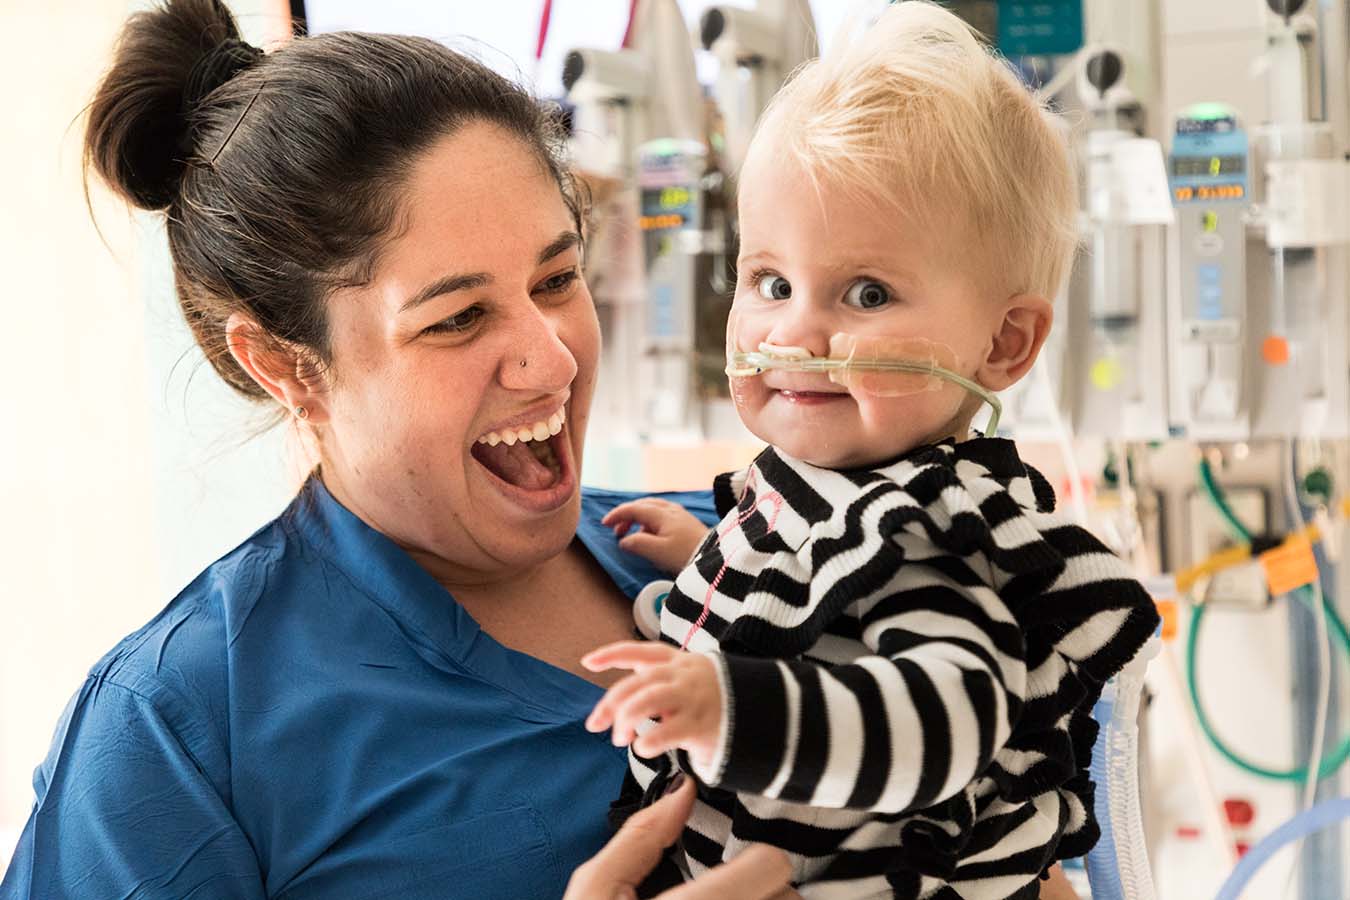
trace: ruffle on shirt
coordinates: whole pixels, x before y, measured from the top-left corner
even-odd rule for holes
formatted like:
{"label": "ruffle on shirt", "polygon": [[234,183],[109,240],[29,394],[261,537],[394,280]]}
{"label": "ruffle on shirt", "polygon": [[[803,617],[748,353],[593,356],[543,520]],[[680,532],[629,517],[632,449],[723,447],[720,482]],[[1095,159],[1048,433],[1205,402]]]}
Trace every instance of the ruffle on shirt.
{"label": "ruffle on shirt", "polygon": [[884,468],[871,470],[917,500],[920,506],[903,508],[885,522],[895,531],[919,529],[938,549],[965,560],[979,554],[1009,576],[1040,574],[1048,581],[1064,569],[1065,559],[1045,538],[1028,513],[1053,511],[1054,493],[1044,478],[1021,462],[1012,442],[996,439],[978,439],[958,444],[948,441],[919,448]]}

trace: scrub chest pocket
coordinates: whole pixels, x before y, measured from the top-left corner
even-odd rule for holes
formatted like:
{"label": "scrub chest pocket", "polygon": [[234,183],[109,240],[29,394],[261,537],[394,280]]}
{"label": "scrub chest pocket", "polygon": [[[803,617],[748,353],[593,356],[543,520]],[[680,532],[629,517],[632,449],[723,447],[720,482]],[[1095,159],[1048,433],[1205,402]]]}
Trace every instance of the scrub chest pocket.
{"label": "scrub chest pocket", "polygon": [[277,896],[276,900],[334,900],[338,898],[361,898],[365,900],[436,898],[440,900],[507,900],[560,897],[566,880],[542,816],[530,805],[519,805],[377,842],[363,842],[348,849],[337,846]]}

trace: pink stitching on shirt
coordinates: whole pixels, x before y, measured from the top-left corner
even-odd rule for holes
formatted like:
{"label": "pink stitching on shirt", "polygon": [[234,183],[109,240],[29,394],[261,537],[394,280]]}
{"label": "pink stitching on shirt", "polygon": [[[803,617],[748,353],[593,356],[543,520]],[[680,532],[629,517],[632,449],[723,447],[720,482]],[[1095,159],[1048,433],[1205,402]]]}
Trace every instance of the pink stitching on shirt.
{"label": "pink stitching on shirt", "polygon": [[[722,542],[733,531],[739,528],[751,516],[758,511],[761,503],[770,502],[773,507],[767,526],[768,533],[774,531],[777,519],[784,502],[780,493],[775,491],[761,497],[757,497],[754,504],[738,516],[736,520],[723,526],[718,533],[718,546],[723,559],[723,563],[707,588],[703,608],[698,618],[691,626],[681,645],[681,650],[687,650],[692,637],[703,627],[710,612],[711,602],[719,584],[729,565],[731,554],[727,552]],[[742,499],[754,486],[756,472],[752,467],[742,491]]]}

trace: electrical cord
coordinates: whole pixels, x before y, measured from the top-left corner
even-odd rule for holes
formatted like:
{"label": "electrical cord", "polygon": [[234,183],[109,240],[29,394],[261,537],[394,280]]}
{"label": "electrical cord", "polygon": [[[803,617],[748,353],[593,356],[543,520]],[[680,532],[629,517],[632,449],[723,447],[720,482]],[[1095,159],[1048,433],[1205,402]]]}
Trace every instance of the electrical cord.
{"label": "electrical cord", "polygon": [[[1309,778],[1310,766],[1276,769],[1252,762],[1235,751],[1218,735],[1201,700],[1198,687],[1199,637],[1207,610],[1204,604],[1195,605],[1188,627],[1185,652],[1187,688],[1194,711],[1203,733],[1215,750],[1237,768],[1254,776],[1277,781],[1303,782]],[[1199,466],[1199,481],[1204,492],[1238,540],[1250,542],[1253,536],[1234,513],[1217,483],[1207,460],[1202,460]],[[1332,634],[1350,658],[1350,633],[1332,605],[1324,596],[1314,597],[1314,592],[1307,587],[1294,592],[1298,599],[1310,605],[1317,603],[1325,615]],[[1350,734],[1346,734],[1316,769],[1319,779],[1336,772],[1350,757]]]}

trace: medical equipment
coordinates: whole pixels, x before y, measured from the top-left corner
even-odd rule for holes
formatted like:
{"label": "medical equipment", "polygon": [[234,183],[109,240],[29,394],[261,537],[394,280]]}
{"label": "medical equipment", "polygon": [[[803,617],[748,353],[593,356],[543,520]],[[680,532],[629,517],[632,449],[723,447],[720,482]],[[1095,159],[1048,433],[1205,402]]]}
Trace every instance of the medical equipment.
{"label": "medical equipment", "polygon": [[[1066,113],[1058,119],[1077,157],[1081,178],[1080,251],[1054,305],[1055,323],[1031,375],[1005,391],[1005,428],[1020,439],[1071,444],[1071,434],[1112,439],[1147,440],[1166,438],[1166,233],[1174,217],[1167,188],[1162,148],[1146,126],[1159,105],[1160,0],[1137,0],[1129,4],[1092,0],[1086,3],[998,4],[997,17],[1000,50],[1006,53],[1076,52],[1072,57],[1034,56],[1017,63],[1026,77],[1041,85],[1036,96]],[[1077,490],[1071,495],[1077,515],[1085,517]]]}
{"label": "medical equipment", "polygon": [[699,266],[699,256],[705,252],[703,183],[707,154],[701,141],[660,139],[644,143],[639,149],[638,179],[643,256],[647,290],[642,369],[644,373],[642,419],[652,431],[679,431],[697,427],[694,416],[697,304],[709,274]]}
{"label": "medical equipment", "polygon": [[814,21],[808,0],[759,0],[753,9],[722,3],[709,6],[700,17],[697,38],[702,48],[711,52],[718,62],[718,73],[712,88],[723,118],[724,151],[727,171],[735,175],[743,161],[756,123],[770,99],[794,69],[819,54]]}
{"label": "medical equipment", "polygon": [[1236,112],[1223,104],[1194,105],[1178,118],[1170,163],[1171,189],[1179,220],[1175,248],[1179,273],[1179,319],[1172,331],[1177,362],[1172,379],[1171,412],[1174,426],[1193,438],[1242,439],[1250,428],[1243,392],[1243,346],[1246,311],[1246,257],[1245,212],[1249,199],[1249,138]]}
{"label": "medical equipment", "polygon": [[1259,344],[1251,359],[1255,370],[1252,432],[1256,436],[1343,435],[1350,433],[1345,346],[1347,338],[1344,296],[1347,282],[1347,246],[1350,242],[1350,167],[1337,151],[1336,123],[1328,120],[1325,82],[1346,76],[1344,60],[1337,65],[1322,52],[1324,31],[1302,3],[1272,1],[1264,66],[1270,121],[1253,131],[1253,156],[1257,163],[1253,219],[1263,229],[1267,249],[1258,268],[1268,288],[1268,302],[1253,311],[1253,339]]}
{"label": "medical equipment", "polygon": [[565,57],[562,79],[569,100],[576,106],[573,116],[572,152],[575,163],[587,172],[631,178],[636,161],[636,148],[645,141],[661,138],[702,141],[704,130],[701,91],[696,77],[692,50],[685,34],[683,17],[675,0],[642,0],[635,9],[629,46],[613,52],[589,47],[573,49]]}
{"label": "medical equipment", "polygon": [[1288,820],[1251,848],[1233,870],[1214,900],[1239,900],[1244,889],[1258,870],[1268,862],[1280,849],[1293,842],[1333,827],[1339,828],[1340,824],[1350,818],[1350,798],[1344,797],[1326,801]]}
{"label": "medical equipment", "polygon": [[600,271],[592,274],[605,337],[602,388],[597,403],[604,418],[640,433],[687,430],[696,425],[690,398],[693,392],[694,318],[702,281],[697,276],[702,253],[721,248],[720,238],[704,238],[702,186],[706,153],[704,104],[684,20],[676,0],[643,0],[635,6],[627,47],[616,51],[582,48],[567,53],[562,81],[575,108],[570,149],[575,166],[584,173],[614,181],[620,186],[609,208],[601,211],[604,220],[594,254]]}
{"label": "medical equipment", "polygon": [[633,612],[635,625],[639,633],[647,640],[659,640],[661,632],[660,613],[665,600],[674,586],[674,582],[669,580],[658,580],[645,585],[634,600]]}
{"label": "medical equipment", "polygon": [[1142,135],[1142,106],[1125,84],[1126,51],[1106,45],[1084,47],[1077,58],[1079,95],[1091,116],[1085,143],[1087,271],[1070,292],[1070,318],[1079,324],[1077,346],[1088,350],[1074,355],[1077,371],[1070,390],[1074,428],[1080,434],[1134,440],[1160,439],[1167,436],[1164,367],[1165,293],[1165,229],[1175,218],[1170,200],[1161,144]]}
{"label": "medical equipment", "polygon": [[1140,793],[1139,764],[1139,715],[1144,686],[1144,674],[1149,662],[1160,651],[1161,643],[1156,634],[1126,667],[1106,684],[1094,709],[1094,717],[1102,727],[1092,757],[1091,774],[1098,787],[1094,800],[1095,812],[1102,834],[1099,844],[1087,854],[1086,865],[1094,900],[1152,900],[1155,894],[1145,838]]}

